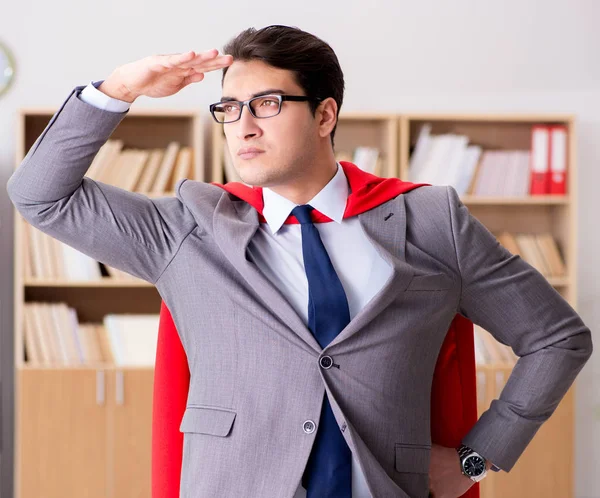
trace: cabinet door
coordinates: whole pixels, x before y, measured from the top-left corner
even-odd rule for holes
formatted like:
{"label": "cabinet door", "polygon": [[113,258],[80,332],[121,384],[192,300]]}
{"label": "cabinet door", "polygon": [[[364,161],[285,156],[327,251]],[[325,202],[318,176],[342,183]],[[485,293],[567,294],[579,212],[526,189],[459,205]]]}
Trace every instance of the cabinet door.
{"label": "cabinet door", "polygon": [[17,497],[25,498],[107,498],[106,479],[107,437],[105,394],[104,389],[106,375],[102,370],[86,369],[56,368],[34,369],[26,368],[17,370],[17,397],[15,461],[17,468]]}
{"label": "cabinet door", "polygon": [[118,369],[112,373],[108,385],[109,428],[111,435],[109,487],[111,498],[146,498],[151,496],[151,441],[153,386],[154,372],[152,368],[133,368],[129,369]]}

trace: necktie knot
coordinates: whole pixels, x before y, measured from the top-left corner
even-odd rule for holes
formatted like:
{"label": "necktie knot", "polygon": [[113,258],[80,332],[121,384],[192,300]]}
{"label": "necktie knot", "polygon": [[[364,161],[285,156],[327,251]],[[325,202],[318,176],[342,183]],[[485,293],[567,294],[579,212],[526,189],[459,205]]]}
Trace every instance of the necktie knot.
{"label": "necktie knot", "polygon": [[292,210],[291,214],[296,217],[298,221],[302,224],[313,224],[312,219],[310,213],[314,209],[310,204],[301,205],[297,206]]}

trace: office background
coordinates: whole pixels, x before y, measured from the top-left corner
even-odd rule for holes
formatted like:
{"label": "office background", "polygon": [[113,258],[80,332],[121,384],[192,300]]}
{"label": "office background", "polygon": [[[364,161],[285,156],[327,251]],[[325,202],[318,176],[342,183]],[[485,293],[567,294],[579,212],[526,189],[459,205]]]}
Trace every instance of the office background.
{"label": "office background", "polygon": [[[425,1],[309,1],[284,3],[264,0],[257,2],[163,2],[137,0],[94,2],[50,1],[4,2],[0,10],[0,38],[16,55],[17,74],[11,90],[0,99],[0,261],[0,378],[2,382],[2,458],[0,472],[0,498],[12,496],[12,469],[6,457],[13,445],[11,399],[13,334],[12,300],[13,284],[13,210],[4,187],[15,166],[15,119],[19,106],[59,106],[74,86],[107,77],[116,66],[153,54],[219,48],[242,29],[277,24],[295,25],[326,40],[336,51],[346,78],[345,111],[537,112],[574,113],[577,121],[578,197],[578,311],[598,342],[600,335],[600,231],[598,227],[600,200],[595,188],[600,179],[600,29],[600,2],[593,0],[537,0],[493,2],[485,0]],[[600,476],[597,471],[600,455],[600,359],[594,354],[577,381],[576,426],[576,497],[600,497]],[[203,108],[220,97],[220,74],[215,74],[167,99],[138,98],[135,107]]]}

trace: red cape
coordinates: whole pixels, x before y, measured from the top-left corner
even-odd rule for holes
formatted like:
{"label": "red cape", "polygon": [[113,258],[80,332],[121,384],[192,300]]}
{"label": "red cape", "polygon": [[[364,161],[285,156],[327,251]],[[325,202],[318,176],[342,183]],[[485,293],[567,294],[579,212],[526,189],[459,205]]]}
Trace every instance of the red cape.
{"label": "red cape", "polygon": [[[167,306],[162,301],[161,305],[154,384],[152,438],[152,498],[179,498],[179,492],[183,445],[183,434],[178,430],[186,407],[190,375],[185,352]],[[457,313],[452,321],[439,355],[434,374],[431,398],[431,437],[433,443],[448,447],[457,447],[477,420],[476,375],[474,348],[473,323]],[[393,178],[381,178],[363,171],[352,163],[340,161],[351,190],[346,207],[344,218],[365,212],[403,193],[427,184],[416,184]],[[223,185],[212,182],[216,185],[251,204],[259,213],[259,220],[264,223],[262,188],[234,182]],[[479,483],[475,483],[461,498],[479,498]],[[313,220],[317,222],[331,221],[326,215],[313,211]],[[285,223],[298,223],[294,216],[289,216]]]}

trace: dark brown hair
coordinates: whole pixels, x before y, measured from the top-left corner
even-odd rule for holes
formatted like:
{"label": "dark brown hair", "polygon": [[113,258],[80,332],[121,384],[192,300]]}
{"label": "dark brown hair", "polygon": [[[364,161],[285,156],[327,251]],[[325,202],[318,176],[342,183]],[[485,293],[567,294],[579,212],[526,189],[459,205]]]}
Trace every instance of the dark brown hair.
{"label": "dark brown hair", "polygon": [[[338,108],[337,118],[342,105],[344,90],[344,77],[337,57],[330,45],[317,37],[296,27],[277,25],[271,25],[258,30],[249,27],[227,43],[223,49],[222,53],[232,55],[234,60],[246,61],[260,60],[274,67],[291,71],[297,83],[304,91],[308,97],[321,100],[331,97],[336,101]],[[320,102],[311,99],[309,104],[313,117]],[[337,124],[330,133],[332,147],[334,144],[334,136]],[[222,85],[228,69],[223,67]]]}

